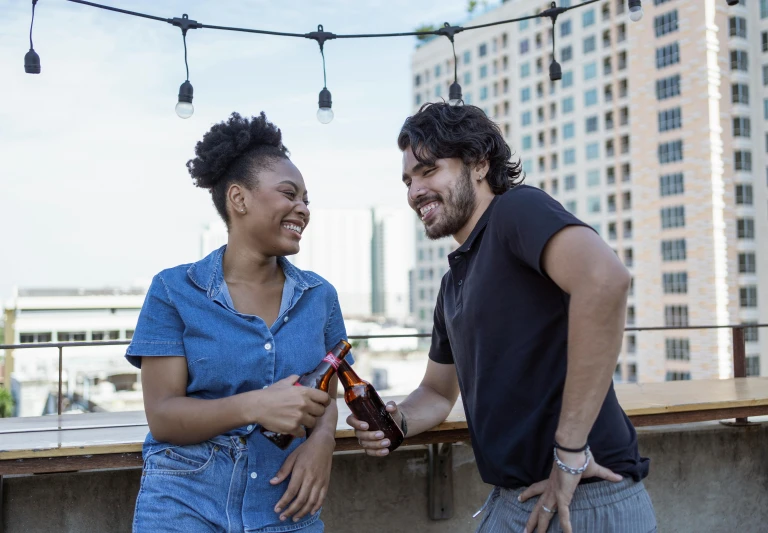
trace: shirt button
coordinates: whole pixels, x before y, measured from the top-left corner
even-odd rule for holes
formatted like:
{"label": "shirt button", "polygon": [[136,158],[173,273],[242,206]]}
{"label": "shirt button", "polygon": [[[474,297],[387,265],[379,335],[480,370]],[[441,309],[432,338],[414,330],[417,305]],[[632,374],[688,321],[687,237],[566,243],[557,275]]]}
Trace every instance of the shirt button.
{"label": "shirt button", "polygon": [[254,426],[252,425],[248,425],[247,427],[247,431],[252,431]]}
{"label": "shirt button", "polygon": [[261,388],[265,389],[268,388],[268,385],[266,385]]}
{"label": "shirt button", "polygon": [[265,349],[267,350],[271,350],[272,346],[271,343],[266,343],[264,346]]}
{"label": "shirt button", "polygon": [[255,472],[251,472],[250,476],[252,479],[256,479],[257,477],[257,473]]}
{"label": "shirt button", "polygon": [[461,286],[463,282],[463,280],[459,280],[458,283],[459,286]]}
{"label": "shirt button", "polygon": [[284,318],[284,322],[288,322],[289,321],[289,317],[287,316],[285,317]]}

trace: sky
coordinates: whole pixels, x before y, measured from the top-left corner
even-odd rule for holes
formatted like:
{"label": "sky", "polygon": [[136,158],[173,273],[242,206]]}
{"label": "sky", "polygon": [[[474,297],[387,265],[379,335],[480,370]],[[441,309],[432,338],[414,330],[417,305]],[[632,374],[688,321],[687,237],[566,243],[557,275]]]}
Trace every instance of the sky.
{"label": "sky", "polygon": [[[201,29],[188,31],[189,78],[194,87],[194,116],[182,121],[174,112],[179,86],[185,79],[181,30],[168,24],[119,14],[59,0],[42,0],[37,4],[33,38],[42,66],[41,75],[25,75],[22,62],[28,47],[31,1],[0,0],[0,211],[2,247],[0,266],[0,303],[11,296],[13,287],[120,287],[145,282],[161,269],[198,259],[201,231],[217,217],[206,190],[195,188],[185,166],[205,131],[234,111],[251,116],[263,110],[281,130],[294,162],[304,175],[313,208],[405,206],[405,191],[400,178],[401,155],[395,143],[400,126],[411,110],[410,60],[417,42],[415,37],[328,41],[325,46],[328,83],[336,119],[324,126],[316,120],[318,94],[323,85],[321,56],[315,41]],[[254,0],[186,1],[104,0],[105,4],[164,17],[182,16],[208,24],[304,33],[316,30],[318,24],[333,33],[410,32],[422,23],[462,22],[466,17],[466,0],[288,0],[280,2]]]}

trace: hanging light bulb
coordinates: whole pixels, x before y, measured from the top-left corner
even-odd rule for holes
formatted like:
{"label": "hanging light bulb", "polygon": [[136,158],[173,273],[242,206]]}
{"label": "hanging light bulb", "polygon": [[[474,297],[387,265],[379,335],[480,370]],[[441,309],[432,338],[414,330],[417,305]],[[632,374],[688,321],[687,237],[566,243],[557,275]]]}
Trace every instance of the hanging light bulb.
{"label": "hanging light bulb", "polygon": [[562,71],[561,66],[553,57],[552,61],[549,67],[549,72],[550,80],[554,81],[562,79]]}
{"label": "hanging light bulb", "polygon": [[636,22],[642,19],[643,15],[643,11],[642,7],[641,0],[628,0],[629,8],[629,17],[631,21]]}
{"label": "hanging light bulb", "polygon": [[194,112],[194,106],[192,105],[193,95],[193,85],[187,80],[180,86],[178,98],[178,102],[175,108],[176,113],[180,118],[185,119],[190,118]]}
{"label": "hanging light bulb", "polygon": [[41,71],[41,67],[39,55],[35,51],[34,49],[30,48],[29,52],[26,53],[24,62],[25,72],[29,74],[39,74]]}
{"label": "hanging light bulb", "polygon": [[452,106],[456,106],[461,105],[463,100],[462,95],[461,87],[458,82],[454,81],[449,88],[449,97],[448,104]]}
{"label": "hanging light bulb", "polygon": [[317,113],[317,118],[320,123],[327,124],[332,121],[334,117],[334,113],[332,109],[332,104],[331,93],[328,89],[324,87],[319,94],[319,107]]}
{"label": "hanging light bulb", "polygon": [[35,12],[35,7],[38,0],[32,0],[32,14],[29,37],[30,43],[30,49],[25,55],[24,64],[25,72],[29,74],[39,74],[41,71],[41,67],[39,55],[35,51],[33,46],[32,35]]}

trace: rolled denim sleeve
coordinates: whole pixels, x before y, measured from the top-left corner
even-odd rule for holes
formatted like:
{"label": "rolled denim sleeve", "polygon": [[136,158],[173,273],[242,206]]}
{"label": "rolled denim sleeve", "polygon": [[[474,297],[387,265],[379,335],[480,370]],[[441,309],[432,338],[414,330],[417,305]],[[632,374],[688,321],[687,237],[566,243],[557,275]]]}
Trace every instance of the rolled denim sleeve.
{"label": "rolled denim sleeve", "polygon": [[183,339],[185,325],[177,309],[171,300],[168,289],[161,274],[154,277],[141,310],[132,340],[126,351],[126,358],[134,367],[141,368],[141,357],[146,356],[186,356]]}
{"label": "rolled denim sleeve", "polygon": [[[332,296],[332,302],[331,311],[329,315],[325,330],[325,338],[326,352],[330,351],[341,339],[348,340],[348,339],[338,298],[336,291],[331,286]],[[354,358],[351,352],[344,358],[350,365],[354,363]]]}

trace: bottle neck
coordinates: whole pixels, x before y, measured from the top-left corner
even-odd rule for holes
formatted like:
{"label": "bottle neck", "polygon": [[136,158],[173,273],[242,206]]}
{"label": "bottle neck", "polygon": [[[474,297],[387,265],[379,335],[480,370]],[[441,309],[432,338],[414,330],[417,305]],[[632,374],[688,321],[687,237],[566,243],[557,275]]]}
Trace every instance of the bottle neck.
{"label": "bottle neck", "polygon": [[330,351],[326,355],[322,362],[330,365],[329,370],[336,371],[348,353],[351,346],[347,342],[342,340]]}
{"label": "bottle neck", "polygon": [[342,361],[337,370],[337,373],[342,384],[346,388],[358,385],[364,385],[368,383],[360,378],[346,361]]}

